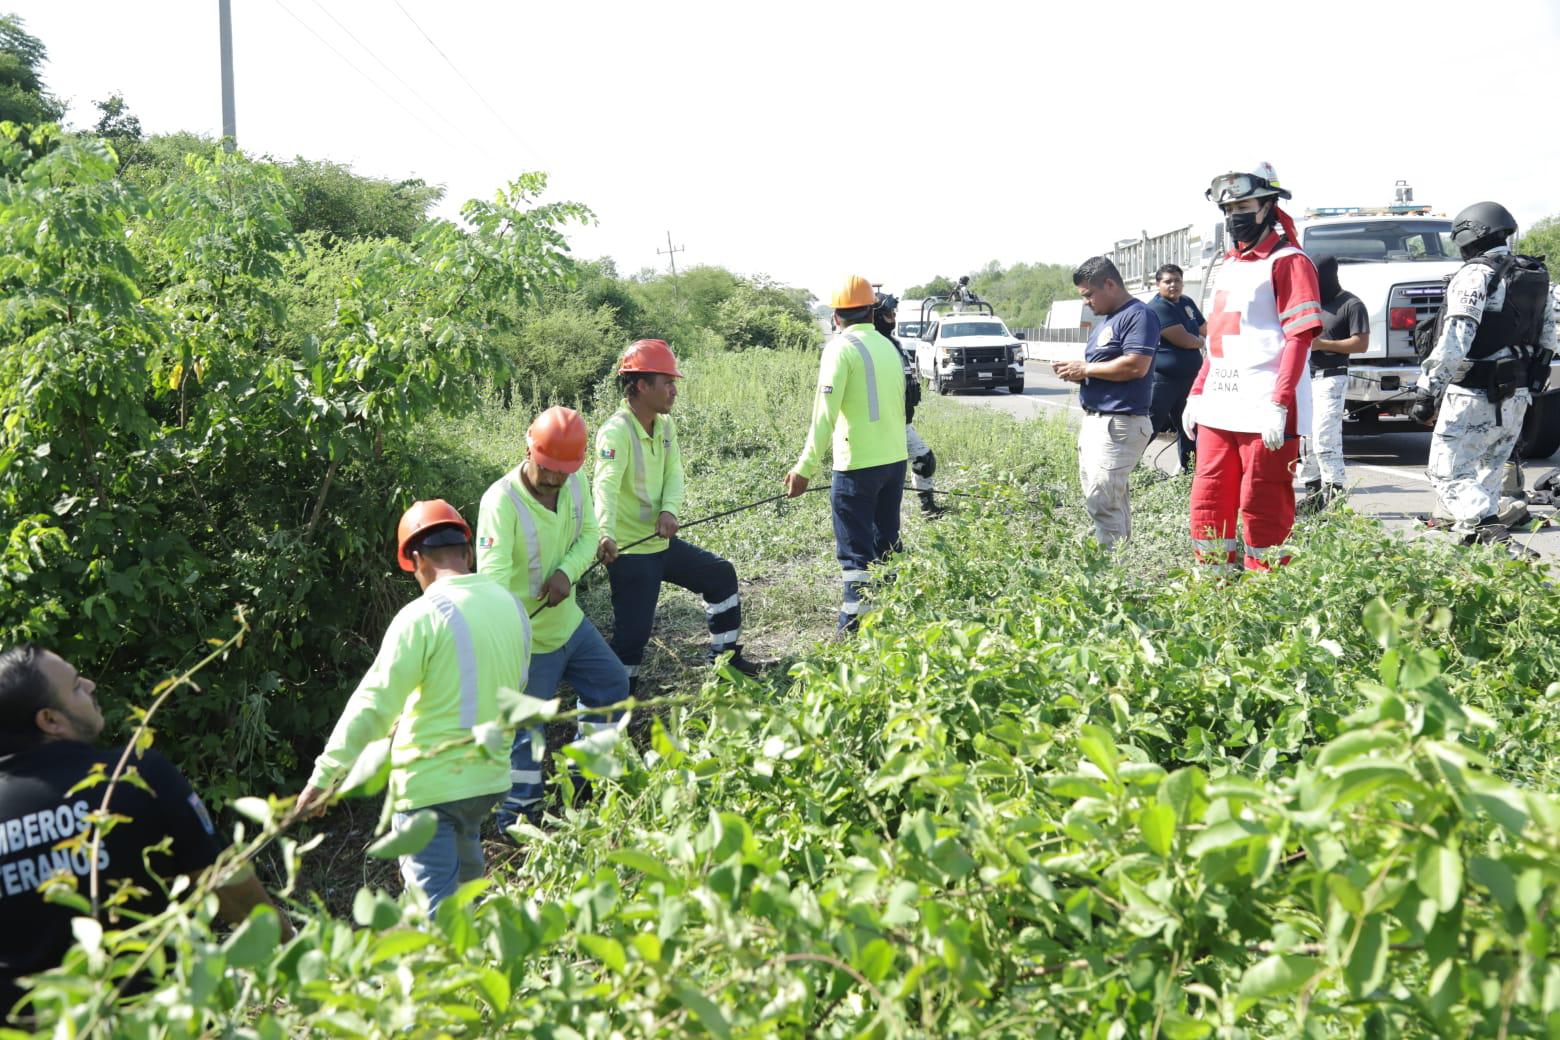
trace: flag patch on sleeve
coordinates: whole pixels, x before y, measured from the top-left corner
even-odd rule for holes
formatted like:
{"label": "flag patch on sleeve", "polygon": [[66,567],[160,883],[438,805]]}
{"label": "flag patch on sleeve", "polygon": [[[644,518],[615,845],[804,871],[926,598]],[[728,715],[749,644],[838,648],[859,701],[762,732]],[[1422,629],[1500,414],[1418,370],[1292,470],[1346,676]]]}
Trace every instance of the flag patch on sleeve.
{"label": "flag patch on sleeve", "polygon": [[600,450],[599,455],[601,459],[615,459],[616,453],[614,448],[609,447],[605,447]]}
{"label": "flag patch on sleeve", "polygon": [[492,548],[495,544],[495,540],[493,536],[480,536],[477,540],[477,546],[480,548]]}

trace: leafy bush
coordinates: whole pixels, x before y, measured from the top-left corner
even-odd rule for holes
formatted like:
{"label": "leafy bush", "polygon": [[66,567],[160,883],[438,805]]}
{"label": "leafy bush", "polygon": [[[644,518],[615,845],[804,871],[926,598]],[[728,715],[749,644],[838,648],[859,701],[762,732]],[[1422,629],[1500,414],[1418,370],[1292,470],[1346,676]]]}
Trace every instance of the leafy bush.
{"label": "leafy bush", "polygon": [[[924,426],[946,459],[978,460],[1004,476],[916,539],[854,641],[811,649],[783,676],[762,684],[728,673],[662,703],[646,747],[565,749],[595,780],[597,800],[548,832],[526,831],[527,850],[444,904],[433,921],[371,889],[358,893],[351,923],[314,910],[285,948],[265,912],[225,940],[212,937],[198,899],[149,924],[94,933],[38,991],[44,1026],[77,1035],[336,1032],[360,1036],[532,1033],[543,1036],[1492,1036],[1545,1035],[1560,1027],[1560,968],[1551,952],[1560,861],[1559,603],[1539,571],[1491,552],[1400,541],[1345,513],[1301,530],[1292,567],[1231,584],[1184,571],[1185,486],[1138,475],[1135,527],[1178,535],[1171,545],[1140,544],[1124,562],[1083,543],[1072,434],[1060,421],[1024,425],[932,400]],[[776,461],[749,450],[750,441],[799,431],[812,360],[797,353],[702,358],[688,382],[694,516],[775,478]],[[151,941],[153,993],[116,1004],[106,983]],[[828,570],[820,495],[802,502],[812,560]],[[785,526],[755,512],[731,538]],[[768,553],[772,567],[793,566],[795,541]],[[282,806],[244,808],[274,831]],[[288,844],[289,879],[308,866]]]}
{"label": "leafy bush", "polygon": [[205,640],[224,634],[235,603],[245,603],[261,634],[207,676],[203,694],[178,699],[163,721],[171,753],[221,798],[252,784],[282,784],[308,753],[337,706],[318,692],[353,682],[392,606],[384,589],[385,543],[398,510],[427,491],[414,435],[418,420],[468,402],[512,369],[497,343],[521,303],[566,279],[569,267],[560,227],[589,213],[575,204],[533,204],[546,181],[527,174],[494,202],[467,203],[468,233],[446,222],[426,222],[410,241],[388,239],[332,253],[319,237],[295,241],[285,216],[291,197],[277,168],[221,152],[187,157],[183,172],[146,193],[116,173],[115,157],[101,142],[5,125],[0,145],[0,278],[8,303],[0,318],[0,496],[7,520],[0,564],[0,642],[30,638],[55,646],[125,688],[143,687],[199,657]]}

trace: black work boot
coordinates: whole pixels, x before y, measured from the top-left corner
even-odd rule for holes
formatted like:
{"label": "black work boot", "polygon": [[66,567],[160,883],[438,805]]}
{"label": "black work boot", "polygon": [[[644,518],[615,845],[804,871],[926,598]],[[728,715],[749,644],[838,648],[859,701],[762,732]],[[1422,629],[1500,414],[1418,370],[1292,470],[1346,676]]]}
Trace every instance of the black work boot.
{"label": "black work boot", "polygon": [[942,515],[947,511],[937,500],[934,492],[930,490],[923,490],[918,493],[922,511],[926,516],[934,518]]}
{"label": "black work boot", "polygon": [[[730,656],[726,663],[741,674],[750,677],[756,677],[763,673],[763,666],[746,658],[743,654],[741,645],[733,645],[730,649]],[[719,661],[719,655],[712,653],[711,657],[712,661]]]}
{"label": "black work boot", "polygon": [[1325,503],[1322,499],[1323,488],[1320,478],[1305,482],[1306,495],[1296,504],[1296,515],[1307,516],[1316,514],[1324,507]]}

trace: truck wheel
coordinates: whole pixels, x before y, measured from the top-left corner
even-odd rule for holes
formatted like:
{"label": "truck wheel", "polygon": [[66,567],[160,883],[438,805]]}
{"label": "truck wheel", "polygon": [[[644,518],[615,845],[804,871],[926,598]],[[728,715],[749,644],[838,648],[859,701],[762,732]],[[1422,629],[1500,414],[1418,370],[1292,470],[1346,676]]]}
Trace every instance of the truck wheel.
{"label": "truck wheel", "polygon": [[1536,461],[1549,458],[1560,448],[1560,391],[1549,391],[1537,395],[1528,408],[1516,447],[1517,454],[1522,460]]}
{"label": "truck wheel", "polygon": [[951,386],[944,380],[940,370],[934,370],[934,389],[940,395],[948,395],[951,391]]}
{"label": "truck wheel", "polygon": [[1010,382],[1007,387],[1009,394],[1021,395],[1024,393],[1025,383],[1021,379],[1020,381]]}

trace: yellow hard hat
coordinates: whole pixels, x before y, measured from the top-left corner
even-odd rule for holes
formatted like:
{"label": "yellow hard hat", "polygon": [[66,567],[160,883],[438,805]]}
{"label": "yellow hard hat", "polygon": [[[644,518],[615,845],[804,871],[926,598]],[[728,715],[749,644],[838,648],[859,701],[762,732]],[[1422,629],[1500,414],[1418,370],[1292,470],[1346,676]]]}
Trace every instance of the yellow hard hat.
{"label": "yellow hard hat", "polygon": [[835,309],[850,309],[873,306],[876,300],[875,292],[871,284],[864,278],[858,275],[852,275],[847,279],[842,287],[835,292],[831,300],[831,307]]}

